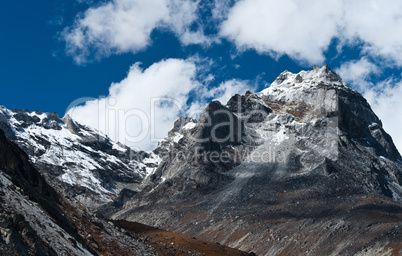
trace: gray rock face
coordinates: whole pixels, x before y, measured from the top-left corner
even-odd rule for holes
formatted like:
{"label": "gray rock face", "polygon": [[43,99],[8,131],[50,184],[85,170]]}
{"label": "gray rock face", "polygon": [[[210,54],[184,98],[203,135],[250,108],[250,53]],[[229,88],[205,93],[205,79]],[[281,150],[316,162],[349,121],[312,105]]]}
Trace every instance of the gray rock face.
{"label": "gray rock face", "polygon": [[[112,215],[111,218],[133,220],[219,242],[248,251],[254,251],[259,255],[291,254],[296,255],[328,255],[332,253],[346,255],[367,251],[380,251],[400,240],[399,228],[393,230],[402,215],[402,160],[389,135],[383,130],[381,122],[361,95],[342,82],[341,78],[326,66],[295,74],[285,71],[266,89],[259,93],[247,92],[245,96],[236,95],[224,106],[217,102],[211,102],[195,125],[169,146],[169,153],[149,178],[144,181],[142,191],[134,196]],[[382,219],[376,227],[376,231],[369,228],[376,218]],[[341,232],[351,227],[359,231],[350,231],[345,239]],[[320,233],[323,227],[329,226],[328,232]],[[374,207],[382,202],[384,208]],[[355,244],[344,240],[353,238]],[[360,219],[351,213],[362,214]],[[377,235],[382,239],[374,240]],[[334,241],[335,247],[329,246]]]}
{"label": "gray rock face", "polygon": [[26,110],[10,110],[0,107],[0,128],[4,130],[7,137],[13,140],[29,155],[32,162],[44,175],[51,184],[61,193],[74,201],[78,201],[88,208],[96,208],[103,204],[111,202],[116,199],[122,189],[137,190],[140,183],[159,163],[159,157],[151,152],[135,151],[126,146],[113,142],[106,136],[95,130],[77,123],[67,116],[61,120],[56,113],[44,113],[37,111],[33,112]]}

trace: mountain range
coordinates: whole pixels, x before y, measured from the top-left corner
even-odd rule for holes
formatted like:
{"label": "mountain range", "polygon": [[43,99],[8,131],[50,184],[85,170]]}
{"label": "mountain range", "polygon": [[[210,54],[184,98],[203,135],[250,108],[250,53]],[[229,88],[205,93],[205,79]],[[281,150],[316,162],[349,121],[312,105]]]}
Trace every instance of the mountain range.
{"label": "mountain range", "polygon": [[[71,208],[85,213],[79,221],[95,220],[99,223],[128,230],[144,230],[140,223],[203,240],[220,244],[258,255],[402,255],[401,221],[402,215],[402,159],[390,136],[384,130],[381,122],[364,98],[346,84],[325,64],[297,74],[285,71],[267,88],[257,93],[248,91],[243,95],[236,94],[224,105],[218,101],[211,101],[198,119],[180,117],[154,151],[137,151],[113,141],[95,129],[77,123],[68,116],[60,118],[54,113],[45,113],[34,111],[0,108],[0,128],[9,140],[3,138],[4,143],[18,151],[18,156],[24,158],[24,177],[35,172],[35,181],[27,182],[41,195],[52,199],[34,199],[35,212],[49,207],[41,201],[52,201],[58,207]],[[9,203],[27,200],[20,191],[9,186],[22,187],[5,166],[15,166],[8,156],[1,160],[2,182],[3,195],[17,193]],[[79,248],[96,251],[83,236],[78,234]],[[41,221],[44,226],[61,223],[51,213],[49,219]],[[109,233],[111,240],[127,235],[118,230]],[[157,254],[147,243],[141,251]],[[65,211],[56,210],[64,217]],[[44,241],[40,246],[50,245]],[[142,242],[134,239],[142,247]],[[67,242],[60,240],[59,245]]]}

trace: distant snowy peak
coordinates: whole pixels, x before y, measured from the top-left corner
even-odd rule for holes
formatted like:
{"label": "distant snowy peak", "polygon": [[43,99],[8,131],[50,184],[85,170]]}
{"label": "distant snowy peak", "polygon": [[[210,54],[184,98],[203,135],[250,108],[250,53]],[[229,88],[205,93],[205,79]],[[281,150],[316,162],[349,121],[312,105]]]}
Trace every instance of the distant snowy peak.
{"label": "distant snowy peak", "polygon": [[160,161],[159,157],[151,152],[135,151],[128,147],[110,140],[107,136],[96,130],[78,123],[71,119],[68,115],[62,119],[55,113],[43,113],[38,111],[32,112],[28,110],[9,110],[4,107],[0,107],[0,127],[5,133],[7,137],[17,142],[29,156],[38,169],[42,171],[51,183],[66,195],[89,207],[94,207],[112,201],[124,187],[135,191],[141,181],[156,168]]}

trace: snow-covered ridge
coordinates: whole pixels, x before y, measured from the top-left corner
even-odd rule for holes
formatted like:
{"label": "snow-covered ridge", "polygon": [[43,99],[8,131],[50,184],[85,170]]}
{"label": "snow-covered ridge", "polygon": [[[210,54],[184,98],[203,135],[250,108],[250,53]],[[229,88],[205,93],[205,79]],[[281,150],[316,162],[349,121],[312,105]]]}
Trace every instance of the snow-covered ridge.
{"label": "snow-covered ridge", "polygon": [[326,65],[322,67],[314,66],[314,70],[305,71],[301,71],[297,74],[287,71],[282,72],[278,77],[271,85],[271,86],[261,91],[261,95],[265,95],[281,93],[285,93],[290,90],[307,90],[315,88],[313,87],[328,86],[335,87],[341,89],[351,90],[346,83],[343,82],[341,78]]}
{"label": "snow-covered ridge", "polygon": [[18,143],[30,157],[31,162],[35,164],[38,169],[42,171],[51,183],[57,187],[62,187],[63,192],[68,196],[73,198],[90,207],[109,202],[116,198],[122,188],[127,188],[135,190],[140,182],[157,167],[160,161],[159,157],[151,152],[135,151],[128,147],[110,140],[107,136],[94,129],[78,124],[68,116],[62,119],[55,113],[44,113],[37,111],[33,112],[26,110],[10,110],[0,105],[0,128],[5,131],[6,136]]}

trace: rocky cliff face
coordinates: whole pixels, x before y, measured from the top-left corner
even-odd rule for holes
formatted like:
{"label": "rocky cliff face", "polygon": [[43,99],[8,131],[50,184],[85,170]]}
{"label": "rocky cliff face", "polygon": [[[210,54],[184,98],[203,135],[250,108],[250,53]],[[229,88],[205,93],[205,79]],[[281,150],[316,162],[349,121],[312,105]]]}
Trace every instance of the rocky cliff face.
{"label": "rocky cliff face", "polygon": [[402,164],[401,157],[388,134],[383,130],[381,122],[361,95],[342,82],[341,78],[326,66],[295,74],[285,71],[266,89],[259,93],[248,92],[244,95],[234,95],[225,106],[216,101],[210,103],[197,123],[191,120],[185,132],[176,134],[176,139],[170,142],[168,152],[156,170],[142,183],[143,190],[120,207],[110,216],[117,219],[134,220],[215,241],[262,255],[377,255],[383,253],[400,253],[401,245],[400,223],[402,215]]}
{"label": "rocky cliff face", "polygon": [[157,166],[160,160],[158,156],[151,152],[135,151],[126,146],[114,142],[98,131],[74,122],[68,115],[61,120],[56,113],[44,113],[37,111],[33,112],[26,110],[10,110],[0,107],[0,128],[5,131],[6,136],[14,141],[29,155],[32,162],[45,176],[50,183],[61,193],[72,200],[77,201],[89,208],[96,208],[101,205],[115,200],[123,188],[130,191],[136,191],[139,183]]}

